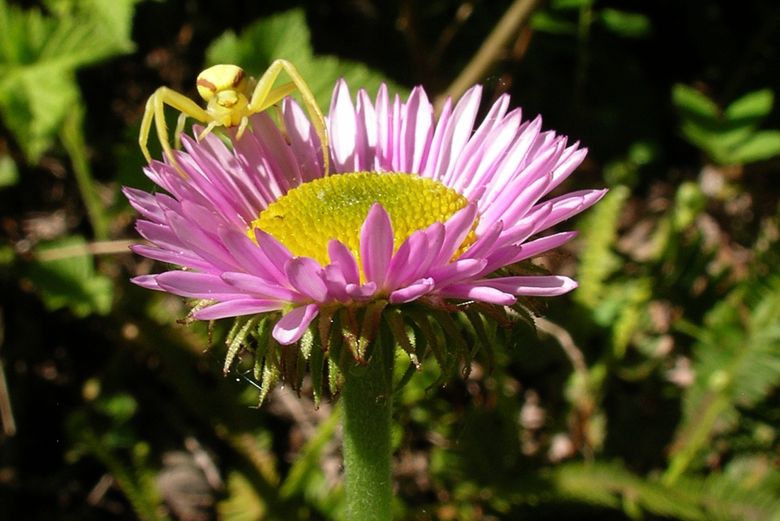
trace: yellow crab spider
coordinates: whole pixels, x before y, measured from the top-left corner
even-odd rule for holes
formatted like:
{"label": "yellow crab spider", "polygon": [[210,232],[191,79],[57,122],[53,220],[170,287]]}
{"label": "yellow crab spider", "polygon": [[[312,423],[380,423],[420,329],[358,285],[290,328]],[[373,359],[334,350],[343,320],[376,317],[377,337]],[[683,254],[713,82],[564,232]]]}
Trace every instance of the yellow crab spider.
{"label": "yellow crab spider", "polygon": [[[147,101],[139,132],[139,145],[147,161],[152,161],[147,145],[153,122],[164,153],[171,163],[179,169],[173,153],[167,128],[165,123],[164,106],[169,105],[180,112],[175,132],[175,146],[179,145],[186,118],[190,117],[207,125],[197,139],[202,139],[216,127],[237,127],[236,139],[240,139],[248,124],[250,115],[266,110],[297,89],[300,93],[322,147],[324,171],[327,176],[329,165],[329,150],[324,117],[310,89],[294,66],[288,61],[279,59],[274,61],[257,81],[246,76],[243,69],[235,65],[225,64],[215,65],[201,72],[198,76],[196,84],[198,92],[207,104],[204,109],[185,95],[166,87],[159,87]],[[293,81],[274,88],[274,84],[283,70]]]}

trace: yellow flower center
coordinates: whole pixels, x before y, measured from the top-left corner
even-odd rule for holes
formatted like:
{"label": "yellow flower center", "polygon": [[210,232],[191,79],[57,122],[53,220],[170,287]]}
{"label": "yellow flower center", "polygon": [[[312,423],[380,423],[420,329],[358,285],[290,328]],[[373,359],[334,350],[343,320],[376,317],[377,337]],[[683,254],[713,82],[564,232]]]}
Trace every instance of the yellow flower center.
{"label": "yellow flower center", "polygon": [[[332,239],[337,239],[347,246],[359,260],[360,229],[373,203],[380,203],[389,214],[394,232],[394,251],[414,232],[437,222],[444,222],[468,204],[468,199],[439,182],[412,174],[396,173],[355,172],[329,176],[300,185],[268,206],[251,224],[247,234],[254,239],[253,228],[258,227],[273,236],[287,247],[293,255],[310,257],[325,265],[329,263],[327,244]],[[459,254],[475,240],[473,228],[459,249]]]}

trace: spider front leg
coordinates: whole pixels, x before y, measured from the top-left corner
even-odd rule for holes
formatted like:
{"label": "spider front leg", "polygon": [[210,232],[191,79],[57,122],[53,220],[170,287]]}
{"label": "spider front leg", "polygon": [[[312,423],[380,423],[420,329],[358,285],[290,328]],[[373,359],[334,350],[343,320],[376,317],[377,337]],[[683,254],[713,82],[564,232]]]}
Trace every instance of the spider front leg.
{"label": "spider front leg", "polygon": [[177,125],[176,133],[183,129],[184,118],[191,117],[203,123],[207,123],[212,119],[207,112],[186,96],[166,87],[159,87],[148,100],[142,120],[139,135],[139,145],[147,161],[151,162],[152,158],[147,145],[153,122],[164,153],[172,165],[177,166],[165,121],[164,105],[168,105],[181,112]]}
{"label": "spider front leg", "polygon": [[325,126],[325,119],[310,89],[296,68],[288,61],[279,59],[274,61],[271,65],[257,82],[248,106],[248,113],[262,112],[293,91],[288,84],[272,90],[273,85],[283,70],[291,79],[294,86],[300,93],[305,107],[311,119],[316,133],[320,140],[323,158],[324,173],[327,177],[329,170],[329,144]]}

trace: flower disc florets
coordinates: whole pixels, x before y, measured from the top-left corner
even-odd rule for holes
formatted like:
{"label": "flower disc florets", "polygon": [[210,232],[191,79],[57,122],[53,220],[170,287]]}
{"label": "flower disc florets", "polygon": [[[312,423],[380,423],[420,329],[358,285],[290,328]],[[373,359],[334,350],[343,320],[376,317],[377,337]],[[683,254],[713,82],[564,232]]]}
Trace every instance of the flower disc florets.
{"label": "flower disc florets", "polygon": [[[393,172],[358,172],[340,174],[314,180],[296,187],[269,205],[251,224],[247,233],[252,238],[255,227],[264,230],[285,245],[293,255],[313,258],[325,267],[329,263],[328,242],[336,239],[346,246],[361,265],[359,251],[360,229],[373,204],[379,203],[389,215],[393,230],[393,252],[414,232],[437,222],[443,223],[469,204],[467,199],[438,181],[422,178],[417,175]],[[468,247],[473,240],[473,233],[461,244],[461,249]]]}

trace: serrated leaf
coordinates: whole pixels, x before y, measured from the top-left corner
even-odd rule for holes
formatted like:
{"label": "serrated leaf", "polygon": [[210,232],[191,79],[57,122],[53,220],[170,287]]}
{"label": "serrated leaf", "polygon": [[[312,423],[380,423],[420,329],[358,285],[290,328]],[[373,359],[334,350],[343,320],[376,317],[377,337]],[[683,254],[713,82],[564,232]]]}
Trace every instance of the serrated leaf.
{"label": "serrated leaf", "polygon": [[227,521],[255,521],[259,519],[263,519],[266,513],[266,507],[264,502],[251,482],[244,475],[234,471],[229,473],[227,480],[227,487],[225,498],[217,504],[217,509],[222,520]]}
{"label": "serrated leaf", "polygon": [[50,147],[65,116],[70,108],[81,102],[74,71],[86,66],[133,49],[129,36],[133,5],[136,0],[90,0],[86,2],[58,3],[58,17],[45,16],[35,9],[25,11],[0,0],[0,114],[23,150],[28,161],[35,162],[45,150]]}
{"label": "serrated leaf", "polygon": [[780,286],[780,279],[772,277],[767,280],[749,281],[739,286],[725,299],[708,312],[704,320],[705,326],[694,348],[696,377],[693,385],[686,391],[683,421],[679,426],[672,449],[672,459],[665,477],[668,483],[677,480],[706,446],[717,424],[728,418],[734,423],[738,417],[736,406],[752,408],[780,385]]}
{"label": "serrated leaf", "polygon": [[208,65],[219,63],[235,63],[256,77],[261,76],[274,59],[285,59],[293,63],[308,84],[320,106],[329,107],[334,85],[339,78],[344,78],[354,92],[358,88],[364,88],[372,95],[382,82],[387,83],[392,90],[400,93],[405,90],[390,83],[379,73],[361,64],[331,56],[314,55],[310,41],[310,33],[306,23],[305,14],[302,9],[295,9],[262,19],[251,24],[238,35],[232,31],[225,32],[210,45],[206,52],[206,61]]}
{"label": "serrated leaf", "polygon": [[[82,317],[93,313],[106,314],[110,311],[113,294],[113,284],[109,278],[95,273],[92,256],[85,253],[79,253],[66,258],[44,261],[34,261],[26,267],[25,274],[37,288],[46,307],[55,310],[67,307],[77,316]],[[75,236],[46,243],[35,251],[38,255],[55,249],[76,248],[87,243],[82,237]]]}
{"label": "serrated leaf", "polygon": [[574,299],[593,310],[601,301],[605,291],[605,282],[614,271],[620,267],[622,260],[612,251],[617,239],[617,231],[621,212],[631,192],[624,186],[618,186],[611,189],[604,198],[580,223],[580,239],[583,245],[578,272],[578,289],[574,294]]}

